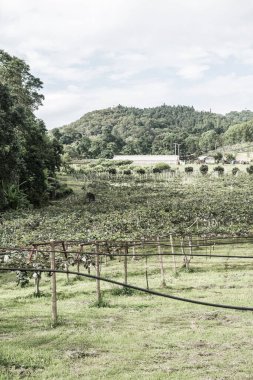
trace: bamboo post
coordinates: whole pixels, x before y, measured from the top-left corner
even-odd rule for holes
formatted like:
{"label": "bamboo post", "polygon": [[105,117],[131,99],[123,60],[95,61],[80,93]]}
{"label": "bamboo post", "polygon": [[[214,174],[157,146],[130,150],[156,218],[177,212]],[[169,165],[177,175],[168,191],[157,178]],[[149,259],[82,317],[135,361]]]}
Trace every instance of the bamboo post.
{"label": "bamboo post", "polygon": [[161,252],[160,238],[158,235],[157,239],[158,253],[159,262],[160,264],[161,280],[161,285],[162,287],[166,287],[165,274],[164,268],[163,259]]}
{"label": "bamboo post", "polygon": [[39,287],[40,281],[40,272],[36,272],[33,274],[35,285],[35,289],[34,293],[36,297],[39,297],[40,295],[40,291]]}
{"label": "bamboo post", "polygon": [[77,255],[77,272],[80,273],[80,264],[81,256],[83,252],[83,246],[81,243],[80,247],[79,252]]}
{"label": "bamboo post", "polygon": [[188,239],[189,241],[189,248],[190,256],[189,263],[191,261],[193,257],[192,254],[193,254],[192,247],[192,239],[189,235]]}
{"label": "bamboo post", "polygon": [[98,277],[96,281],[97,299],[98,304],[99,306],[102,300],[100,284],[100,278],[99,280],[100,274],[100,262],[99,249],[99,245],[100,244],[96,243],[96,276]]}
{"label": "bamboo post", "polygon": [[[40,296],[40,290],[39,288],[41,276],[41,272],[34,272],[33,275],[35,288],[34,291],[34,295],[38,297]],[[35,260],[37,259],[38,255],[38,250],[37,245],[34,244],[33,246],[32,253],[33,251],[32,255],[34,255],[35,255]],[[32,256],[31,255],[31,260],[32,258]]]}
{"label": "bamboo post", "polygon": [[184,245],[184,239],[182,236],[181,241],[181,251],[184,256],[184,266],[188,271],[189,269],[189,260],[186,253],[185,254]]}
{"label": "bamboo post", "polygon": [[67,272],[67,282],[69,282],[69,276],[68,269],[69,265],[68,261],[67,248],[68,250],[67,243],[63,242],[62,241],[63,252],[64,250],[64,255],[66,260],[65,265],[65,269]]}
{"label": "bamboo post", "polygon": [[136,255],[135,242],[133,242],[132,251],[132,260],[135,260],[136,259]]}
{"label": "bamboo post", "polygon": [[110,254],[109,249],[108,241],[106,241],[106,245],[105,256],[105,266],[108,266],[108,254]]}
{"label": "bamboo post", "polygon": [[175,274],[177,270],[176,263],[176,259],[174,253],[175,253],[174,250],[174,245],[173,238],[172,234],[170,234],[170,238],[171,250],[173,256],[174,270]]}
{"label": "bamboo post", "polygon": [[[148,261],[146,253],[145,255],[145,270],[146,286],[148,290],[149,288],[148,273]],[[144,238],[141,239],[142,243],[142,252],[144,255]]]}
{"label": "bamboo post", "polygon": [[148,272],[148,257],[149,256],[145,255],[145,270],[146,282],[146,286],[149,291],[149,287]]}
{"label": "bamboo post", "polygon": [[[51,289],[52,295],[51,299],[52,303],[52,326],[55,326],[57,323],[57,302],[56,283],[56,274],[57,273],[53,272],[51,274]],[[50,257],[51,266],[51,270],[55,270],[56,269],[55,260],[55,245],[54,241],[51,241],[50,244],[51,248]]]}
{"label": "bamboo post", "polygon": [[128,255],[127,257],[128,253],[128,244],[126,244],[125,247],[124,254],[125,252],[124,259],[124,283],[127,284],[128,280]]}

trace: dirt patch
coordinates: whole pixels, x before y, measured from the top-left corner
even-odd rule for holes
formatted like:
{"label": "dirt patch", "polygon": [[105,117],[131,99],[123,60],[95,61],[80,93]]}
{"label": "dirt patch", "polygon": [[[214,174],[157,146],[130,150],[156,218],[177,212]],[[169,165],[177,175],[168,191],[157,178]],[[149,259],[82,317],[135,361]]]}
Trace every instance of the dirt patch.
{"label": "dirt patch", "polygon": [[94,350],[85,351],[79,350],[69,350],[65,352],[65,357],[67,357],[69,359],[78,359],[82,358],[95,357],[99,356],[99,352]]}

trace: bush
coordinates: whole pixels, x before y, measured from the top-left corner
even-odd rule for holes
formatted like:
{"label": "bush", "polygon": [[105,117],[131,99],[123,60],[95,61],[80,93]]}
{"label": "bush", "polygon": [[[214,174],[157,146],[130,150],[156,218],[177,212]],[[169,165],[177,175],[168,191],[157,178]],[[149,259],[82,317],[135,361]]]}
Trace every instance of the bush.
{"label": "bush", "polygon": [[109,168],[108,171],[109,174],[112,175],[116,175],[117,173],[117,172],[116,168]]}
{"label": "bush", "polygon": [[136,170],[137,173],[142,175],[146,173],[146,171],[142,168],[140,168]]}
{"label": "bush", "polygon": [[126,175],[131,175],[132,173],[130,169],[127,169],[123,171],[123,174]]}
{"label": "bush", "polygon": [[215,171],[213,172],[217,172],[219,175],[223,175],[224,173],[224,167],[220,166],[215,167],[213,170]]}
{"label": "bush", "polygon": [[156,167],[154,169],[153,167],[153,171],[152,169],[153,173],[160,173],[163,171]]}
{"label": "bush", "polygon": [[246,168],[247,173],[251,175],[252,173],[253,175],[253,165],[250,165],[250,166]]}
{"label": "bush", "polygon": [[169,171],[171,169],[170,165],[169,165],[165,163],[159,163],[155,165],[155,169],[159,169],[161,171],[159,172],[165,171]]}
{"label": "bush", "polygon": [[122,160],[118,161],[113,161],[114,165],[119,166],[121,166],[130,165],[134,162],[130,160]]}
{"label": "bush", "polygon": [[185,169],[185,173],[193,173],[193,167],[189,166],[187,167],[185,167],[184,171]]}
{"label": "bush", "polygon": [[57,179],[52,177],[48,177],[48,183],[47,194],[50,200],[60,199],[66,197],[72,194],[73,192],[74,191],[65,184],[60,183]]}
{"label": "bush", "polygon": [[27,199],[27,195],[23,192],[22,192],[17,184],[3,184],[3,192],[1,198],[2,199],[1,203],[7,208],[17,209],[22,208],[29,207],[30,203]]}
{"label": "bush", "polygon": [[208,171],[208,165],[204,164],[202,164],[199,169],[202,175],[206,175]]}
{"label": "bush", "polygon": [[235,175],[239,172],[239,168],[238,167],[234,167],[232,170],[232,174]]}

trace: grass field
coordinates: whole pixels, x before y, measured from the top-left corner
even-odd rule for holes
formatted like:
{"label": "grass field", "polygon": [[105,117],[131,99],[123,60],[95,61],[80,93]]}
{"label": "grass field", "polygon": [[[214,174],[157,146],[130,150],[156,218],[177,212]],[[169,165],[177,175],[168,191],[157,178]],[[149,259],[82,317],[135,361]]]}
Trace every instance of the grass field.
{"label": "grass field", "polygon": [[[33,297],[33,283],[22,289],[15,285],[15,274],[1,274],[0,281],[1,322],[0,375],[1,380],[26,378],[31,379],[178,379],[252,379],[253,367],[253,328],[252,312],[242,312],[195,305],[157,297],[135,291],[130,295],[123,295],[119,288],[107,283],[102,283],[104,307],[96,307],[96,285],[94,281],[72,277],[68,283],[65,275],[57,275],[59,324],[54,329],[50,325],[50,279],[43,274],[41,289],[44,295],[40,298]],[[182,258],[177,258],[178,274],[173,274],[171,258],[165,257],[166,282],[167,287],[162,289],[157,257],[148,260],[149,287],[170,294],[210,302],[249,306],[252,306],[252,282],[253,266],[250,260],[207,258],[194,258],[191,263],[191,272],[181,269]],[[129,284],[146,287],[145,264],[143,260],[129,260]],[[123,282],[123,262],[117,259],[109,262],[108,266],[102,265],[102,275]],[[237,246],[227,246],[218,252],[225,254],[238,254]],[[253,248],[249,246],[243,250],[243,254],[251,254]]]}

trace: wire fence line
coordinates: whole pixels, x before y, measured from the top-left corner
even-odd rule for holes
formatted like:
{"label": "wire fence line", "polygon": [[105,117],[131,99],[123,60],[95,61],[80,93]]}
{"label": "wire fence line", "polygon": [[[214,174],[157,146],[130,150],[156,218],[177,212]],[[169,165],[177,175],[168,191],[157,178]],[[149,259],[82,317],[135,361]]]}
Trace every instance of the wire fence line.
{"label": "wire fence line", "polygon": [[116,285],[139,291],[153,295],[157,296],[171,299],[195,304],[200,305],[220,308],[236,310],[243,311],[253,311],[253,307],[221,304],[207,302],[180,297],[165,293],[159,292],[153,290],[147,289],[133,285],[128,284],[113,280],[104,277],[73,271],[68,271],[68,272],[61,270],[53,270],[49,268],[45,269],[23,268],[4,268],[0,267],[0,271],[30,271],[34,272],[39,271],[39,272],[58,273],[76,275],[88,278],[106,282]]}
{"label": "wire fence line", "polygon": [[[137,290],[154,295],[205,306],[213,306],[228,309],[253,311],[253,307],[244,307],[211,303],[193,300],[155,291],[149,289],[149,276],[148,259],[156,258],[159,260],[152,261],[152,265],[157,265],[161,278],[161,284],[166,285],[165,274],[165,264],[163,260],[169,256],[172,260],[172,270],[176,273],[179,269],[178,264],[190,270],[191,260],[195,257],[209,259],[249,259],[253,259],[253,255],[239,254],[231,254],[231,251],[247,249],[253,248],[253,236],[226,236],[222,237],[218,236],[208,240],[205,236],[196,235],[184,236],[170,234],[169,239],[162,239],[158,236],[155,240],[129,240],[123,241],[111,240],[94,240],[90,241],[78,240],[54,240],[42,243],[33,243],[28,247],[0,247],[0,260],[1,266],[0,271],[15,271],[20,273],[33,272],[37,291],[39,293],[39,288],[41,273],[46,272],[51,273],[52,309],[52,322],[56,323],[57,315],[56,273],[64,273],[69,280],[69,275],[78,275],[96,280],[96,288],[98,304],[102,301],[100,281],[103,281],[128,288]],[[128,283],[129,260],[142,260],[146,283],[146,289]],[[119,262],[123,258],[122,265],[124,283],[100,276],[102,265],[108,266],[110,261],[118,258]],[[77,265],[77,271],[69,270],[72,265]],[[86,273],[81,272],[81,264],[89,272]],[[227,255],[218,251],[225,249],[229,251]],[[176,261],[176,257],[184,259],[181,264]],[[96,276],[90,273],[91,268],[95,268]]]}

